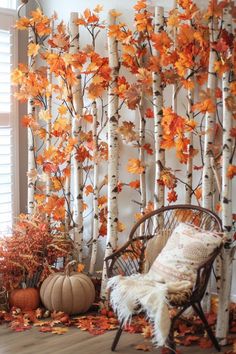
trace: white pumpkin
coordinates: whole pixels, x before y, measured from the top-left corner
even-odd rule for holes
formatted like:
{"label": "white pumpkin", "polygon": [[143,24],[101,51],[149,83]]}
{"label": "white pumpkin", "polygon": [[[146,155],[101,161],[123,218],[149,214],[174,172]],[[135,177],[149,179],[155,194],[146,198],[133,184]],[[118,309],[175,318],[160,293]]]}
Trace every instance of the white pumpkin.
{"label": "white pumpkin", "polygon": [[71,266],[77,262],[71,261],[65,268],[65,272],[61,273],[55,273],[46,278],[42,284],[40,291],[41,300],[44,305],[48,310],[53,311],[62,311],[68,314],[74,314],[83,313],[87,311],[90,307],[94,301],[95,297],[95,288],[92,282],[88,276],[84,274],[75,272],[71,272]]}

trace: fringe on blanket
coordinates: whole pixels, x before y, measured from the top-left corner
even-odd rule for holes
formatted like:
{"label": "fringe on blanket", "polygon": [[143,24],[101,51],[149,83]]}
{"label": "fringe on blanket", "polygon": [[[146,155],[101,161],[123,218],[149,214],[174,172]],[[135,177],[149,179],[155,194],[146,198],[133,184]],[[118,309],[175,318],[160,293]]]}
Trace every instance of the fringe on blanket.
{"label": "fringe on blanket", "polygon": [[166,299],[168,288],[166,284],[158,283],[156,281],[145,279],[143,275],[136,274],[128,277],[116,276],[108,280],[108,288],[111,288],[110,301],[113,308],[117,315],[120,322],[123,321],[124,325],[131,322],[133,312],[137,312],[145,311],[149,320],[150,320],[153,325],[154,332],[153,339],[153,343],[157,346],[163,346],[169,333],[171,321],[170,321],[167,303],[166,304]]}

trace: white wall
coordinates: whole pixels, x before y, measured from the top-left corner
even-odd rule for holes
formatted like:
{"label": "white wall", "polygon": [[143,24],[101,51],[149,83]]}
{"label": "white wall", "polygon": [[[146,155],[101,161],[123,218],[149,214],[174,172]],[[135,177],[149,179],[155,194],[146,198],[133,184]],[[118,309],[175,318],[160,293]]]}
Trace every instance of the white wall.
{"label": "white wall", "polygon": [[[70,13],[74,11],[80,13],[84,11],[86,7],[93,9],[98,3],[104,7],[101,16],[104,21],[109,10],[113,8],[122,13],[121,20],[132,26],[133,16],[133,6],[136,2],[136,0],[90,0],[86,2],[79,0],[41,0],[40,3],[41,3],[45,14],[50,15],[55,11],[58,13],[58,18],[68,22]],[[121,235],[120,244],[124,241],[131,226],[133,221],[133,215],[138,209],[132,201],[134,199],[138,200],[138,193],[130,191],[128,192],[123,192],[120,196],[119,201],[121,205],[119,219],[127,225],[126,232]],[[136,154],[135,149],[123,144],[120,140],[120,153],[121,157],[120,174],[120,180],[124,181],[135,179],[133,176],[127,177],[127,173],[125,167],[124,167],[129,158],[133,157]],[[105,33],[99,37],[97,44],[97,49],[101,54],[106,53],[106,39]],[[146,164],[150,166],[147,176],[150,186],[150,192],[152,191],[154,183],[152,162],[149,158]],[[174,152],[168,154],[168,165],[172,167],[172,168],[181,169],[181,167],[176,160]],[[155,4],[162,5],[168,10],[172,6],[172,1],[166,0],[150,0],[151,5]],[[134,111],[123,111],[122,119],[129,120],[136,119]],[[90,238],[91,231],[90,227],[91,223],[90,219],[86,219],[85,231],[86,233],[86,238]],[[88,34],[84,31],[81,36],[81,47],[89,42]],[[100,268],[102,264],[102,249],[104,246],[104,240],[100,240],[99,255],[99,259],[100,259],[98,267]],[[171,93],[169,89],[165,93],[165,104],[170,106],[171,98]],[[184,202],[183,198],[184,192],[184,187],[179,187],[179,203]],[[233,283],[232,292],[235,296],[235,302],[236,300],[236,278]],[[152,133],[153,129],[152,122],[148,122],[147,127]],[[183,103],[179,99],[179,114],[183,109]],[[206,1],[198,0],[197,3],[202,6],[205,6]],[[25,200],[23,200],[21,205],[25,205]],[[196,166],[198,164],[195,160]]]}

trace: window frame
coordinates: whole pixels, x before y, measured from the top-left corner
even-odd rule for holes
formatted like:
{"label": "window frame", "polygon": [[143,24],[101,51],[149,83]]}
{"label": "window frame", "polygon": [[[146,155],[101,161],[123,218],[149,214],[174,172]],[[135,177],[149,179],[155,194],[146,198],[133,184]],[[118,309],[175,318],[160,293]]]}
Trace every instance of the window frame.
{"label": "window frame", "polygon": [[[17,92],[17,87],[11,85],[10,89],[11,99],[11,109],[9,114],[10,120],[11,137],[12,169],[12,188],[11,192],[12,196],[12,220],[14,224],[14,218],[19,214],[20,210],[20,202],[19,179],[19,110],[18,101],[14,97],[14,93]],[[11,66],[11,70],[17,67],[18,61],[18,34],[16,29],[12,26],[15,22],[17,18],[17,9],[4,8],[0,7],[0,26],[3,30],[5,26],[7,30],[11,30],[12,39]],[[7,28],[6,22],[6,16],[11,18],[10,21],[12,24],[10,28]],[[3,26],[4,21],[5,17],[5,23]]]}

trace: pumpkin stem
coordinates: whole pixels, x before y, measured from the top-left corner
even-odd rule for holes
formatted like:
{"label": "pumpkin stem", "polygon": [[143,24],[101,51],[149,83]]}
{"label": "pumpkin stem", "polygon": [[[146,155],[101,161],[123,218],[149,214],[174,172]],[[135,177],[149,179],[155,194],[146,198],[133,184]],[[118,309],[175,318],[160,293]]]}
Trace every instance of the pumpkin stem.
{"label": "pumpkin stem", "polygon": [[78,262],[75,260],[70,261],[68,264],[67,264],[65,268],[65,272],[66,276],[69,276],[71,271],[72,266],[73,266]]}

